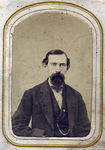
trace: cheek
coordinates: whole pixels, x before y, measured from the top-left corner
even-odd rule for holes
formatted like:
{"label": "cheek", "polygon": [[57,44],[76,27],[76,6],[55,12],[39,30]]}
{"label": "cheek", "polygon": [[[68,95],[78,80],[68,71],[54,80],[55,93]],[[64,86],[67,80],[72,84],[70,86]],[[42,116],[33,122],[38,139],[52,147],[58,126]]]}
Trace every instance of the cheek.
{"label": "cheek", "polygon": [[66,68],[62,68],[61,71],[63,72],[67,72],[67,68],[65,67]]}
{"label": "cheek", "polygon": [[65,74],[67,72],[67,68],[64,68],[60,71]]}
{"label": "cheek", "polygon": [[52,71],[53,73],[55,69],[56,71],[56,67],[51,65],[49,65],[48,68],[48,72],[52,73]]}
{"label": "cheek", "polygon": [[54,69],[52,67],[48,67],[48,71],[47,69],[48,75],[52,75],[50,74],[54,73]]}

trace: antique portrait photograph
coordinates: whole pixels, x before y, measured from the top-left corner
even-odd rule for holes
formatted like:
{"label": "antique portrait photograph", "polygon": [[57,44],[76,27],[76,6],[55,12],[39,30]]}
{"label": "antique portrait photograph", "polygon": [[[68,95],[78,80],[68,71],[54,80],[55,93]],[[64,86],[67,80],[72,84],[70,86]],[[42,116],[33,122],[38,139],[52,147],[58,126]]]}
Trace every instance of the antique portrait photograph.
{"label": "antique portrait photograph", "polygon": [[77,5],[65,2],[41,2],[23,7],[10,16],[4,26],[3,35],[3,90],[3,110],[2,108],[3,115],[2,128],[4,136],[12,145],[20,147],[34,147],[77,148],[85,148],[95,144],[99,140],[102,135],[103,121],[103,99],[102,95],[103,87],[103,76],[102,72],[103,66],[103,61],[102,57],[103,53],[103,30],[100,21],[91,12],[84,8]]}
{"label": "antique portrait photograph", "polygon": [[29,137],[84,137],[88,135],[90,131],[91,127],[91,97],[92,75],[92,35],[91,30],[88,25],[81,20],[73,16],[69,15],[65,13],[51,12],[31,16],[24,20],[17,25],[14,30],[13,37],[13,60],[12,83],[12,125],[13,133],[18,136]]}

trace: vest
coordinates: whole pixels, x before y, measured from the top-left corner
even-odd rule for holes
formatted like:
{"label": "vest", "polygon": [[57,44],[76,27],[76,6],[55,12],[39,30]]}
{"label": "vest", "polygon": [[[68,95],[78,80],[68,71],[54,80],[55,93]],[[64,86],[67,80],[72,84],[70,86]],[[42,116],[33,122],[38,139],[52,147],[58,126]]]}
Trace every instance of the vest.
{"label": "vest", "polygon": [[65,94],[65,88],[62,93],[63,98],[62,102],[62,106],[61,109],[60,109],[55,97],[53,91],[52,93],[52,89],[51,91],[50,94],[51,92],[51,97],[53,109],[54,123],[54,137],[69,137],[70,135],[69,129],[68,118],[67,108]]}

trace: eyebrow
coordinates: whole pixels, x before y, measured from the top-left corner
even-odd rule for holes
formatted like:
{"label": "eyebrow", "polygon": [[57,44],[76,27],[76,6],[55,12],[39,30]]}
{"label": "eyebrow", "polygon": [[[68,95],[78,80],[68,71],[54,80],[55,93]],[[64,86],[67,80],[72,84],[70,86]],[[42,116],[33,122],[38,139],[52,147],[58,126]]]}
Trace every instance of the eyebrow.
{"label": "eyebrow", "polygon": [[53,63],[57,64],[57,62],[50,62]]}
{"label": "eyebrow", "polygon": [[67,64],[65,63],[59,63],[62,64]]}

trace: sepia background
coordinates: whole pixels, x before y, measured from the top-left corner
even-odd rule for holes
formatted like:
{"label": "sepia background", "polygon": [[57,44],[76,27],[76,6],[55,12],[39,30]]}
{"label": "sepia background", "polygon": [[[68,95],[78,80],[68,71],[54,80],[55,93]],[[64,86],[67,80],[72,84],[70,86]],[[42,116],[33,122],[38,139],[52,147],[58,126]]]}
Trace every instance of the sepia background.
{"label": "sepia background", "polygon": [[71,64],[70,68],[67,73],[66,78],[66,83],[81,93],[86,104],[88,112],[89,118],[91,118],[91,105],[92,83],[92,35],[91,28],[86,23],[79,19],[66,13],[50,12],[34,15],[33,15],[19,23],[15,28],[13,35],[13,39],[12,70],[12,107],[12,116],[17,108],[23,95],[24,91],[35,86],[35,85],[39,84],[44,81],[45,81],[48,76],[47,73],[42,66],[42,61],[45,57],[46,53],[52,49],[60,49],[66,52],[70,60]]}

